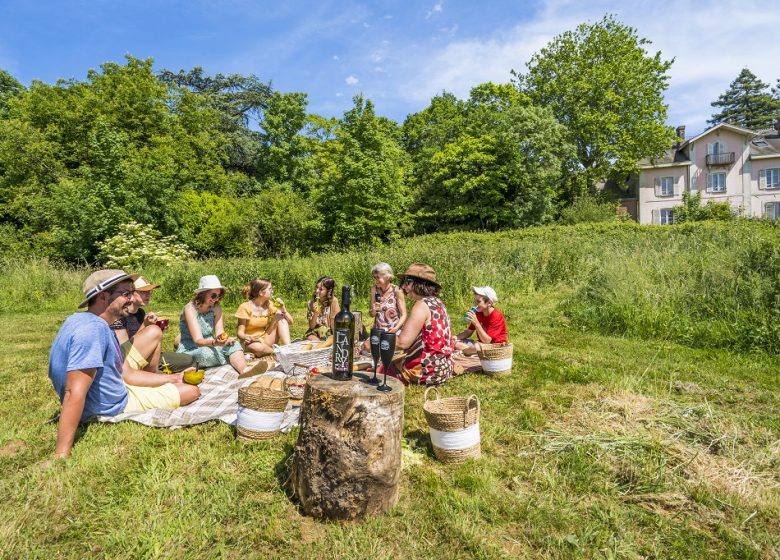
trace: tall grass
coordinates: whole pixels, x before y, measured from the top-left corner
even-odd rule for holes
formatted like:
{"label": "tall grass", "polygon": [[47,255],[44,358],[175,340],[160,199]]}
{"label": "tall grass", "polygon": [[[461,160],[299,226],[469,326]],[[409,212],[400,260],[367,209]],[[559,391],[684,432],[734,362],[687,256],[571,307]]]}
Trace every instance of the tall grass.
{"label": "tall grass", "polygon": [[[503,303],[528,292],[554,290],[570,294],[560,309],[579,327],[630,336],[673,339],[695,346],[723,347],[743,350],[780,351],[780,230],[772,224],[741,221],[724,223],[694,223],[671,227],[640,226],[634,223],[608,223],[553,226],[487,234],[475,233],[439,234],[412,238],[387,246],[321,254],[303,258],[259,260],[253,259],[217,259],[185,262],[165,267],[150,267],[142,272],[162,288],[154,293],[157,304],[183,307],[203,274],[217,274],[228,290],[224,305],[234,308],[241,302],[240,287],[256,275],[272,279],[276,292],[293,305],[301,305],[311,294],[317,277],[332,274],[339,284],[354,285],[357,306],[365,307],[371,283],[370,268],[379,261],[388,262],[399,273],[415,260],[433,265],[443,286],[443,299],[453,310],[467,307],[473,285],[493,285]],[[7,264],[0,273],[0,311],[30,312],[39,309],[72,309],[81,299],[80,286],[88,270],[60,266],[44,261],[31,260]]]}

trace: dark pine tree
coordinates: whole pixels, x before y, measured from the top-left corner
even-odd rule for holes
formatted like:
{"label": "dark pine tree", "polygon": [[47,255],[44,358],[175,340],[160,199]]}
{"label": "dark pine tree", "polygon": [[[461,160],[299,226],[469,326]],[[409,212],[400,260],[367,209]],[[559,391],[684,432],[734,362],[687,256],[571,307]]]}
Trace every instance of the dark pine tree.
{"label": "dark pine tree", "polygon": [[717,101],[712,102],[711,106],[720,109],[720,112],[714,114],[708,124],[713,125],[726,122],[740,126],[748,129],[755,130],[772,127],[774,121],[780,114],[780,101],[772,96],[768,91],[769,85],[763,82],[758,78],[747,68],[743,68],[737,78],[730,84],[728,89],[724,94],[720,95]]}

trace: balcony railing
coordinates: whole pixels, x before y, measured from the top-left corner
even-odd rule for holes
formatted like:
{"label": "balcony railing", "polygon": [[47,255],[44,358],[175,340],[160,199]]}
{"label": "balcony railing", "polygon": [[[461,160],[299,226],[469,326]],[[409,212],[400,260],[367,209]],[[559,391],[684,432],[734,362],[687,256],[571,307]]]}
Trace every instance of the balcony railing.
{"label": "balcony railing", "polygon": [[710,166],[727,165],[732,165],[735,161],[735,152],[724,152],[726,153],[712,154],[708,154],[706,157],[706,165]]}

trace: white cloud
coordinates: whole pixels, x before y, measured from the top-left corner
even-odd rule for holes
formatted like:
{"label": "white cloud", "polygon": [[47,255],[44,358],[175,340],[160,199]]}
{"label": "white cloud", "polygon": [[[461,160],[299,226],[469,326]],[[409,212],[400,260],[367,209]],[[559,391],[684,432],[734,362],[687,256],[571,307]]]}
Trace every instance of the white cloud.
{"label": "white cloud", "polygon": [[359,79],[355,76],[354,75],[350,75],[346,78],[345,79],[345,83],[348,85],[353,86],[358,84],[359,83]]}
{"label": "white cloud", "polygon": [[332,58],[335,61],[339,61],[340,59],[341,58],[337,55],[333,55]]}
{"label": "white cloud", "polygon": [[444,4],[443,0],[439,0],[431,9],[432,10],[428,11],[425,17],[426,20],[431,18],[434,14],[438,14],[443,12],[443,4]]}
{"label": "white cloud", "polygon": [[[780,2],[716,0],[690,0],[641,2],[641,10],[636,4],[606,0],[584,3],[572,0],[546,0],[533,18],[510,29],[498,30],[490,36],[451,41],[442,47],[424,52],[408,47],[407,52],[397,53],[399,72],[408,78],[400,80],[397,95],[416,105],[424,106],[430,98],[444,89],[464,98],[473,86],[486,81],[508,82],[512,69],[522,72],[531,56],[557,35],[582,23],[599,21],[605,13],[614,13],[618,20],[637,29],[637,35],[651,40],[648,50],[653,53],[660,50],[664,59],[676,58],[670,73],[670,86],[666,94],[670,120],[675,124],[687,124],[692,131],[703,128],[712,111],[710,105],[746,65],[760,78],[773,85],[780,74],[777,62],[780,58],[780,42],[776,41],[776,22],[780,21]],[[440,1],[431,12],[442,11]]]}

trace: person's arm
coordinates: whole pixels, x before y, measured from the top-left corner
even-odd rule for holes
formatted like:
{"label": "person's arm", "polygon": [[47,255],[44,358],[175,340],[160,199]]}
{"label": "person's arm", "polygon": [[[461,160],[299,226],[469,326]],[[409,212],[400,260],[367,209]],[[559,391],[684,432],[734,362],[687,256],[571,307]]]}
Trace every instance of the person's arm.
{"label": "person's arm", "polygon": [[223,322],[223,314],[221,306],[218,304],[214,306],[214,323],[215,345],[220,346],[232,345],[235,341],[235,337],[228,337],[222,340],[219,340],[220,335],[225,334]]}
{"label": "person's arm", "polygon": [[413,307],[412,311],[402,330],[398,335],[396,341],[396,348],[403,350],[409,348],[416,340],[423,328],[430,318],[430,311],[427,305],[421,301],[417,301]]}
{"label": "person's arm", "polygon": [[465,340],[469,338],[474,331],[471,331],[473,330],[467,328],[463,331],[462,332],[457,334],[456,337],[457,340]]}
{"label": "person's arm", "polygon": [[317,322],[316,299],[308,301],[307,317],[309,328],[312,329],[317,326]]}
{"label": "person's arm", "polygon": [[408,316],[406,306],[404,293],[402,289],[396,287],[396,301],[397,309],[399,313],[399,320],[397,324],[394,328],[390,329],[390,332],[396,332],[401,330],[406,321]]}
{"label": "person's arm", "polygon": [[246,335],[246,327],[248,323],[248,319],[239,318],[238,320],[237,333],[237,337],[242,341],[248,344],[254,341],[254,337],[249,337],[251,336]]}
{"label": "person's arm", "polygon": [[55,458],[69,458],[75,439],[76,431],[84,409],[87,394],[96,373],[96,368],[87,368],[89,369],[67,371],[63,400],[58,425]]}
{"label": "person's arm", "polygon": [[285,304],[283,302],[279,310],[281,313],[281,317],[279,318],[284,318],[288,323],[288,325],[292,326],[293,322],[293,318],[292,316],[287,309]]}
{"label": "person's arm", "polygon": [[193,305],[187,304],[184,309],[183,314],[184,312],[185,321],[190,334],[190,336],[194,343],[200,346],[214,346],[214,340],[203,338],[201,330],[196,317],[196,311]]}
{"label": "person's arm", "polygon": [[488,344],[492,341],[492,337],[488,335],[481,323],[478,320],[475,313],[469,312],[475,316],[473,317],[472,324],[477,335],[478,340],[483,343]]}

